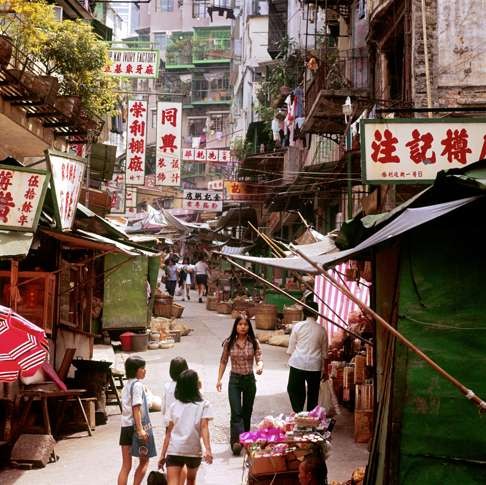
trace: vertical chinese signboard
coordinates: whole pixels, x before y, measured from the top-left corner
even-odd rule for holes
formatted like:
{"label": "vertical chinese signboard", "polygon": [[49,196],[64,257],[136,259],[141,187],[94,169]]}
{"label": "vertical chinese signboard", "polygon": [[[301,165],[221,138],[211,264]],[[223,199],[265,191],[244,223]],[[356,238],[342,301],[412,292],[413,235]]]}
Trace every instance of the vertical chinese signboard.
{"label": "vertical chinese signboard", "polygon": [[129,209],[133,209],[137,207],[137,189],[134,187],[127,187],[126,190],[126,208]]}
{"label": "vertical chinese signboard", "polygon": [[363,176],[365,183],[416,183],[433,181],[439,171],[454,168],[459,168],[477,161],[486,158],[486,119],[469,119],[451,118],[449,119],[411,119],[365,120],[361,121],[361,137]]}
{"label": "vertical chinese signboard", "polygon": [[184,190],[183,199],[183,209],[195,210],[200,211],[221,212],[223,207],[223,201],[222,192],[200,190],[198,189],[193,189],[189,190]]}
{"label": "vertical chinese signboard", "polygon": [[182,103],[158,102],[157,109],[157,127],[156,150],[156,185],[161,186],[180,186],[181,180],[181,154],[182,132]]}
{"label": "vertical chinese signboard", "polygon": [[38,223],[49,181],[49,175],[46,171],[0,165],[0,229],[4,229],[31,232],[35,232]]}
{"label": "vertical chinese signboard", "polygon": [[146,143],[146,131],[147,105],[147,101],[129,100],[128,105],[127,128],[127,141],[126,164],[126,185],[144,185],[145,179]]}
{"label": "vertical chinese signboard", "polygon": [[63,231],[71,229],[73,224],[79,199],[86,164],[85,160],[71,155],[67,153],[56,152],[48,150],[46,155],[52,177],[51,189],[56,216],[56,221],[59,229]]}
{"label": "vertical chinese signboard", "polygon": [[113,174],[112,180],[102,185],[103,189],[107,191],[110,197],[110,213],[115,214],[125,214],[125,174],[119,172]]}

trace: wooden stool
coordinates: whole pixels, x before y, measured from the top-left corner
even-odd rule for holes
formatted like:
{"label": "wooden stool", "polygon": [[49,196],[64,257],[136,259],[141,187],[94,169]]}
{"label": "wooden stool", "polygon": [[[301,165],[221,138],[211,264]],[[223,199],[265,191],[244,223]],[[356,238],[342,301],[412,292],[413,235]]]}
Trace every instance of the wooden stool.
{"label": "wooden stool", "polygon": [[[108,385],[106,391],[107,400],[107,404],[111,404],[113,402],[109,399],[108,394],[113,394],[115,398],[115,401],[119,407],[121,413],[123,412],[120,398],[117,387],[115,383],[114,375],[110,368],[109,370],[108,368]],[[116,372],[116,377],[120,379],[120,374]],[[122,388],[123,386],[123,380],[122,382]]]}

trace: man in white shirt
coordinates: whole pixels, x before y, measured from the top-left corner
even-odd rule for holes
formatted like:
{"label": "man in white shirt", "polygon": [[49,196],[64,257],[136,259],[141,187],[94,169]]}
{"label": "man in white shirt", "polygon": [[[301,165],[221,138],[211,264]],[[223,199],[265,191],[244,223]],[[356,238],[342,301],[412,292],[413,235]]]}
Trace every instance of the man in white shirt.
{"label": "man in white shirt", "polygon": [[203,302],[202,298],[205,292],[207,293],[207,286],[209,271],[209,267],[205,260],[203,255],[195,265],[194,268],[195,273],[199,299],[199,303]]}
{"label": "man in white shirt", "polygon": [[[288,361],[290,368],[287,390],[293,411],[297,413],[303,411],[307,396],[307,411],[314,409],[318,403],[319,390],[321,377],[326,377],[325,361],[327,357],[328,340],[326,330],[316,322],[315,313],[304,307],[303,311],[305,320],[294,324],[290,338],[287,353],[291,355]],[[312,301],[306,304],[318,311],[318,304]]]}

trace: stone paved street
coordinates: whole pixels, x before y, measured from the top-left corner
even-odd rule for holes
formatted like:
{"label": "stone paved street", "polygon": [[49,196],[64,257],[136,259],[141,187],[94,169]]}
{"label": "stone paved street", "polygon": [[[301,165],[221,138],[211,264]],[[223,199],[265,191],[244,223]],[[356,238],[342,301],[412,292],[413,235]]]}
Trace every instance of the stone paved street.
{"label": "stone paved street", "polygon": [[[241,483],[243,458],[231,456],[228,443],[229,409],[225,390],[217,394],[215,387],[222,341],[229,333],[232,322],[229,316],[206,311],[205,306],[192,301],[186,305],[183,320],[195,330],[190,336],[186,337],[172,349],[149,351],[142,353],[147,362],[147,373],[146,382],[154,394],[160,394],[165,381],[169,379],[168,368],[171,358],[179,355],[186,358],[190,366],[198,372],[203,384],[203,394],[212,403],[215,417],[212,427],[213,452],[215,459],[212,466],[203,464],[200,469],[198,484],[203,485],[237,485]],[[62,484],[77,485],[114,485],[120,464],[120,452],[118,444],[120,417],[117,407],[109,407],[110,417],[107,425],[97,427],[92,438],[82,433],[64,439],[57,444],[56,452],[60,459],[56,464],[50,464],[44,469],[27,471],[11,469],[0,472],[0,483],[4,485],[58,485]],[[265,368],[262,376],[257,377],[257,396],[254,407],[253,422],[257,422],[265,415],[289,412],[290,406],[286,392],[287,369],[286,365],[287,357],[284,348],[263,345],[263,355]],[[366,462],[366,446],[353,444],[352,435],[352,415],[347,413],[339,417],[333,436],[333,451],[328,463],[329,479],[348,480],[353,470]],[[163,435],[160,413],[151,413],[159,451]],[[151,469],[155,468],[157,459],[152,459]]]}

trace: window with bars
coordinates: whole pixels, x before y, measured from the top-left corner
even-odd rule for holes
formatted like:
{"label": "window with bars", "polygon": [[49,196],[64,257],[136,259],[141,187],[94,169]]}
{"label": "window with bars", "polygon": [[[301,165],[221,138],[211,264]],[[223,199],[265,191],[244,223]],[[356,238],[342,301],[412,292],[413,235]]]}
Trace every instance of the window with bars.
{"label": "window with bars", "polygon": [[174,9],[174,0],[159,0],[159,5],[158,3],[159,9],[159,11],[166,12],[172,12]]}
{"label": "window with bars", "polygon": [[206,0],[193,0],[193,2],[192,17],[196,19],[203,18],[207,18],[208,16],[207,8],[209,7],[209,2]]}
{"label": "window with bars", "polygon": [[155,45],[159,50],[161,54],[165,54],[165,53],[167,46],[167,40],[168,42],[167,34],[164,32],[157,32],[153,34],[153,41]]}

